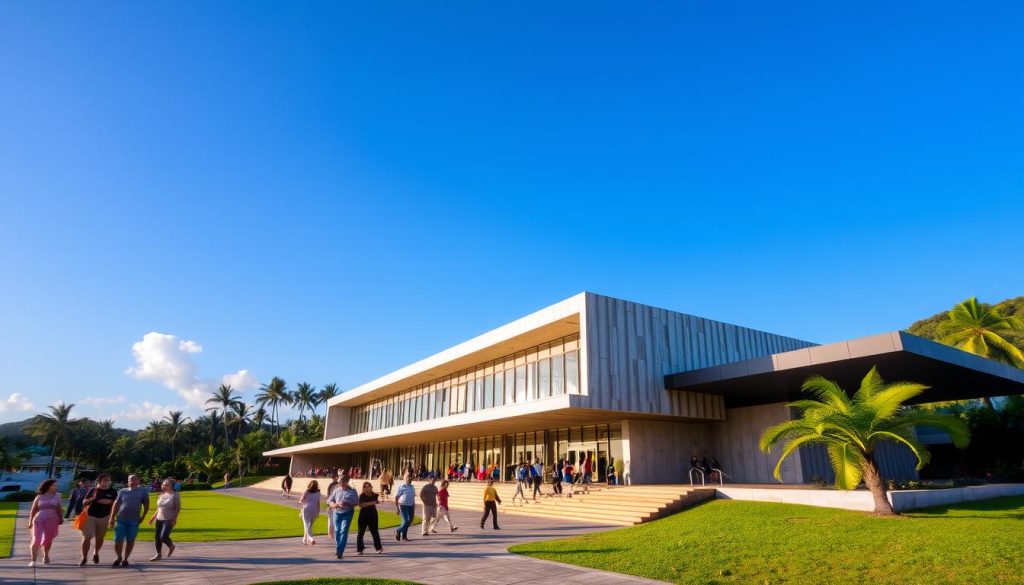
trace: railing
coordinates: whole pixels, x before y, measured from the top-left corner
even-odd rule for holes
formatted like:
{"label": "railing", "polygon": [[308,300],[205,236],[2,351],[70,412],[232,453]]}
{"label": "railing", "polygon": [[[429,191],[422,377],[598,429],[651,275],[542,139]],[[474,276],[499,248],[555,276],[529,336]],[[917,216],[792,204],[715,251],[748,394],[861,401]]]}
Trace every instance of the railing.
{"label": "railing", "polygon": [[723,479],[726,474],[720,469],[716,468],[712,468],[711,476],[713,481],[716,474],[719,481],[720,486],[725,484]]}
{"label": "railing", "polygon": [[691,486],[694,486],[694,473],[696,472],[700,479],[702,487],[705,485],[705,478],[703,470],[692,466],[689,472],[689,477]]}

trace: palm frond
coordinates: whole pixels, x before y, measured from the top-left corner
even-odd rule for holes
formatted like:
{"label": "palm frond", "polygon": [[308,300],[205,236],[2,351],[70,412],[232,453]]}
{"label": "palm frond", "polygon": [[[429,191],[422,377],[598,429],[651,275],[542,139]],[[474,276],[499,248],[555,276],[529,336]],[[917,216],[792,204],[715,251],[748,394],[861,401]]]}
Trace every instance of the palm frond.
{"label": "palm frond", "polygon": [[905,402],[922,394],[930,386],[909,382],[896,382],[886,386],[865,404],[873,410],[874,416],[881,419],[887,418],[896,412]]}
{"label": "palm frond", "polygon": [[839,489],[852,490],[859,484],[862,478],[862,463],[866,460],[859,450],[852,444],[830,443],[826,447],[835,475],[835,486]]}
{"label": "palm frond", "polygon": [[834,382],[819,375],[808,377],[800,388],[804,391],[812,393],[818,400],[832,406],[841,412],[845,412],[849,410],[850,400],[845,391]]}

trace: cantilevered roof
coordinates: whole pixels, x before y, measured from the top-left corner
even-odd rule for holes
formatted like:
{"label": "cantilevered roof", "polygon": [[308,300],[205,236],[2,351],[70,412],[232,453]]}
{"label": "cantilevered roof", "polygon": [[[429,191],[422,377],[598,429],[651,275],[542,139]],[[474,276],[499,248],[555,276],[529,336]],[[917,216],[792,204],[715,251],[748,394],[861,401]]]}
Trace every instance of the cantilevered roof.
{"label": "cantilevered roof", "polygon": [[792,351],[665,376],[665,387],[670,390],[682,390],[723,395],[727,407],[755,405],[791,400],[801,398],[800,386],[808,376],[821,375],[837,382],[849,392],[856,391],[864,375],[875,365],[885,381],[911,381],[925,384],[931,387],[914,402],[921,403],[1024,393],[1024,370],[972,354],[900,331]]}

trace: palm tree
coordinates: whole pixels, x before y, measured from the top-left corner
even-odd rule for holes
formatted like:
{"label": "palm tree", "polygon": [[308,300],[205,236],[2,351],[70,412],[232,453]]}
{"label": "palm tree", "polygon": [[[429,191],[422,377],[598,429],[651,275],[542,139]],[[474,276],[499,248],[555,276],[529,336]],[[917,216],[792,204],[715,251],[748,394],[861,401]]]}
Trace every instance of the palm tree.
{"label": "palm tree", "polygon": [[160,421],[152,420],[147,426],[138,436],[139,444],[145,451],[150,461],[154,462],[160,459],[159,454],[160,448],[163,443],[164,427]]}
{"label": "palm tree", "polygon": [[297,385],[295,392],[292,395],[292,400],[299,411],[300,419],[304,420],[304,413],[306,409],[310,409],[311,415],[314,411],[319,399],[319,394],[311,384],[303,382]]}
{"label": "palm tree", "polygon": [[947,315],[948,319],[939,324],[940,342],[985,357],[1024,369],[1024,352],[1006,339],[1007,336],[1024,332],[1024,324],[1016,317],[1005,317],[991,305],[979,303],[976,298],[972,297],[955,306]]}
{"label": "palm tree", "polygon": [[228,410],[235,404],[239,402],[239,397],[234,394],[234,391],[230,385],[221,384],[219,387],[206,402],[208,404],[215,404],[215,406],[207,409],[207,412],[220,410],[223,415],[223,419],[225,438],[225,447],[230,444],[228,433]]}
{"label": "palm tree", "polygon": [[801,446],[818,444],[825,445],[835,474],[835,486],[839,489],[852,490],[863,480],[874,498],[876,514],[895,515],[886,495],[886,489],[874,457],[874,449],[880,441],[891,441],[905,445],[916,456],[918,470],[928,462],[930,455],[926,447],[917,440],[914,430],[917,426],[935,427],[946,431],[959,449],[969,442],[969,431],[963,420],[954,416],[909,408],[902,404],[926,391],[927,386],[909,382],[885,383],[874,366],[863,379],[859,388],[852,398],[836,383],[819,376],[812,376],[803,383],[802,390],[814,395],[816,399],[792,401],[788,406],[803,410],[801,418],[786,421],[766,429],[760,439],[760,447],[766,454],[782,441],[786,442],[774,471],[775,478],[782,482],[780,472],[782,461]]}
{"label": "palm tree", "polygon": [[253,412],[252,417],[252,423],[255,428],[259,430],[262,430],[267,418],[268,414],[266,410],[263,406],[258,406],[258,408]]}
{"label": "palm tree", "polygon": [[[996,309],[990,305],[978,302],[974,296],[956,305],[947,315],[947,320],[940,323],[938,329],[940,342],[975,354],[1020,368],[1024,368],[1024,353],[1006,338],[1024,332],[1024,324],[1017,318],[1004,316]],[[983,401],[990,408],[994,408],[990,397],[983,397]]]}
{"label": "palm tree", "polygon": [[50,407],[50,414],[39,414],[24,428],[25,432],[33,436],[43,437],[46,441],[52,440],[51,458],[47,478],[52,477],[57,448],[62,442],[66,442],[67,427],[71,421],[70,413],[75,404],[66,405],[63,401]]}
{"label": "palm tree", "polygon": [[251,406],[241,401],[232,404],[231,415],[231,426],[237,427],[236,432],[236,441],[243,436],[243,433],[252,425],[253,413]]}
{"label": "palm tree", "polygon": [[[326,406],[329,400],[339,394],[337,384],[333,383],[327,384],[320,390],[318,397],[318,404],[323,404]],[[325,410],[325,416],[326,414],[326,408]]]}
{"label": "palm tree", "polygon": [[163,420],[166,425],[171,447],[171,460],[173,463],[176,459],[176,446],[179,434],[182,432],[188,419],[181,411],[171,411],[165,416]]}
{"label": "palm tree", "polygon": [[273,377],[270,383],[262,385],[260,391],[256,396],[257,404],[271,407],[272,417],[272,424],[276,436],[279,428],[278,421],[278,409],[281,404],[289,404],[291,401],[291,397],[288,391],[286,381],[278,377]]}

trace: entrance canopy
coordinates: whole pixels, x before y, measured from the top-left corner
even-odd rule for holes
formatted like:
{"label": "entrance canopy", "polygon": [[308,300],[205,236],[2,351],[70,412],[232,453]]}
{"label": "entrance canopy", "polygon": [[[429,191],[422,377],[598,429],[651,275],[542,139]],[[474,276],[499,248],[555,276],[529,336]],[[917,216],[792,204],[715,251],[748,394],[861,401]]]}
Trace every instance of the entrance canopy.
{"label": "entrance canopy", "polygon": [[871,366],[877,366],[882,378],[888,382],[908,381],[921,383],[932,387],[911,403],[921,403],[1007,395],[1024,393],[1024,370],[991,360],[900,331],[792,351],[665,376],[665,387],[669,389],[723,395],[727,407],[758,405],[807,398],[800,390],[802,383],[811,375],[820,375],[835,381],[849,392],[854,392]]}

